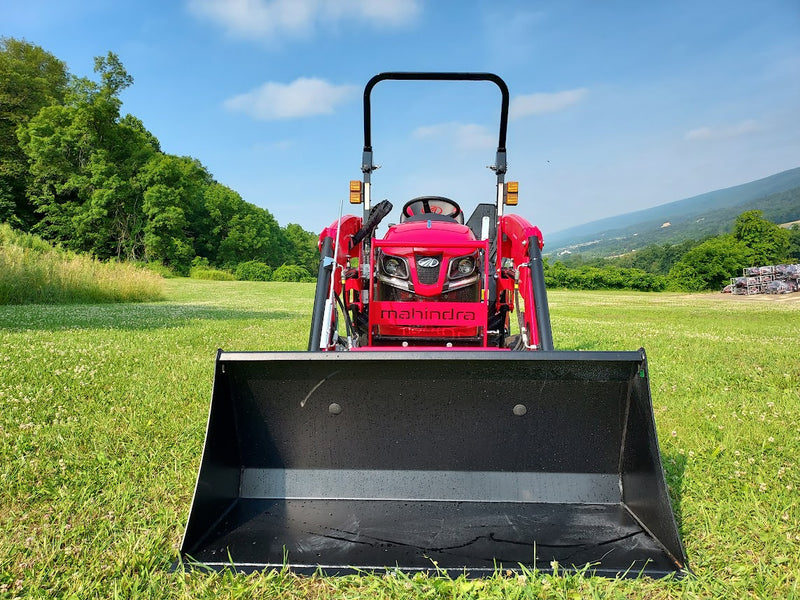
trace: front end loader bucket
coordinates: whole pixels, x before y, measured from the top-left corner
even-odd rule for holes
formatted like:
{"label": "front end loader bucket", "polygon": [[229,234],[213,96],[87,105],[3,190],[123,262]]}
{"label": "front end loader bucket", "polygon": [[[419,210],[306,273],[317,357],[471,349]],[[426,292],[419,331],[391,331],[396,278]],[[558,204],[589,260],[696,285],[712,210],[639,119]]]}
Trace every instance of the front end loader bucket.
{"label": "front end loader bucket", "polygon": [[505,352],[501,351],[273,353],[219,352],[207,433],[194,499],[181,550],[183,562],[249,571],[286,565],[299,572],[337,574],[363,570],[444,571],[482,577],[498,568],[551,570],[551,564],[608,576],[643,574],[658,577],[687,571],[686,559],[668,497],[655,430],[644,350],[632,352]]}

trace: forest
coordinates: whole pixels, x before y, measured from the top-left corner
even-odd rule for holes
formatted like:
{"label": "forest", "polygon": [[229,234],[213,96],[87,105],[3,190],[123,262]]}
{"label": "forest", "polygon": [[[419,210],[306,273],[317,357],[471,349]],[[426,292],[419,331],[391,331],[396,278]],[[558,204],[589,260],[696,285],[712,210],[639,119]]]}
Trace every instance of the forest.
{"label": "forest", "polygon": [[164,153],[156,136],[136,116],[121,113],[120,93],[133,84],[133,79],[113,51],[94,60],[95,79],[74,76],[64,62],[35,44],[4,37],[0,41],[0,220],[20,231],[34,233],[65,249],[90,255],[98,259],[145,263],[167,273],[186,275],[192,270],[225,270],[245,278],[268,279],[275,275],[284,280],[304,280],[315,274],[318,259],[317,236],[294,223],[281,227],[269,211],[245,201],[237,192],[217,181],[197,158]]}

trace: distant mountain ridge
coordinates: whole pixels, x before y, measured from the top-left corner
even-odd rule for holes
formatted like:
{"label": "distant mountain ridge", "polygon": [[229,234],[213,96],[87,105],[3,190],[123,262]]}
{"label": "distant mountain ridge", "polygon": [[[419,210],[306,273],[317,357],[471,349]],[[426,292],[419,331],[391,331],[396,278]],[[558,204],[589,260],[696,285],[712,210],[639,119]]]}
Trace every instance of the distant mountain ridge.
{"label": "distant mountain ridge", "polygon": [[602,219],[553,233],[545,237],[545,255],[557,255],[567,253],[608,256],[622,254],[651,244],[676,243],[689,239],[700,239],[730,231],[737,216],[747,210],[762,210],[768,220],[779,223],[800,219],[800,167],[747,183],[703,194],[642,210]]}

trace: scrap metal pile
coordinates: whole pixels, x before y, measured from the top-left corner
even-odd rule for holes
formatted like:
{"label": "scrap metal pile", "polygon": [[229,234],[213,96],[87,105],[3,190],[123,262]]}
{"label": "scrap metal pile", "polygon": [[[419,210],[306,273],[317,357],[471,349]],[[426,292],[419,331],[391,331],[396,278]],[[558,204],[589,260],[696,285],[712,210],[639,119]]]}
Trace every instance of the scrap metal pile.
{"label": "scrap metal pile", "polygon": [[800,290],[800,264],[784,264],[782,265],[752,267],[744,268],[741,277],[731,278],[730,283],[723,291],[738,295],[769,294],[782,294],[795,292]]}

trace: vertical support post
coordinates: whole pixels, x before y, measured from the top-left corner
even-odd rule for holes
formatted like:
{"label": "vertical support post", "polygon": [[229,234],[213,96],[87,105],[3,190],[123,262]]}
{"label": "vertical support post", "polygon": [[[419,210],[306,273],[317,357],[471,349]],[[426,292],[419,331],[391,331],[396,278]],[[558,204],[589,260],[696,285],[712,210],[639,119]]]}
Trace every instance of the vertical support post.
{"label": "vertical support post", "polygon": [[325,306],[328,296],[333,268],[333,240],[329,237],[325,237],[322,243],[318,273],[309,339],[308,351],[319,351],[322,330],[324,319]]}
{"label": "vertical support post", "polygon": [[541,351],[554,351],[548,303],[544,278],[543,263],[539,241],[536,236],[530,236],[528,246],[531,280],[534,296],[536,321],[540,346]]}

